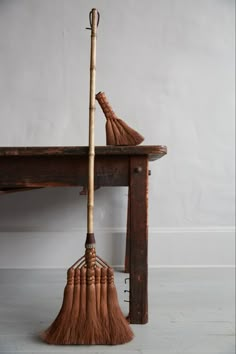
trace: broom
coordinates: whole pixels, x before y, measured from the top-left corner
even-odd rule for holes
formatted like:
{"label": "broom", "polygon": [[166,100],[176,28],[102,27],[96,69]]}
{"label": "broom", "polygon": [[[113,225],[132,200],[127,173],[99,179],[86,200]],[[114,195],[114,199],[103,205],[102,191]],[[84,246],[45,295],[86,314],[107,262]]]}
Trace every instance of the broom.
{"label": "broom", "polygon": [[129,126],[115,114],[110,105],[106,97],[104,92],[100,92],[95,96],[100,105],[102,109],[107,120],[106,125],[106,145],[122,145],[131,146],[138,145],[143,142],[144,138],[143,136]]}
{"label": "broom", "polygon": [[96,248],[93,225],[94,203],[94,160],[95,156],[94,139],[95,94],[96,58],[96,32],[99,16],[96,9],[92,9],[90,13],[91,35],[90,79],[89,131],[89,151],[88,174],[87,227],[87,235],[85,245],[85,254],[68,269],[67,274],[67,283],[65,287],[63,301],[60,312],[52,324],[42,335],[43,340],[50,344],[83,344],[87,345],[94,344],[122,344],[130,341],[133,337],[133,333],[119,306],[117,294],[114,282],[114,272],[112,268],[96,254]]}

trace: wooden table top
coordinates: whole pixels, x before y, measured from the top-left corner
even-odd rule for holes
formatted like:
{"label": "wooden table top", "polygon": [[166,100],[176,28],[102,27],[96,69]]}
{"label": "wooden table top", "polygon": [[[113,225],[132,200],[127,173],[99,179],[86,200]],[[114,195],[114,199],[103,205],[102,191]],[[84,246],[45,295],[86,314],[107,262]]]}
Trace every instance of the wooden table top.
{"label": "wooden table top", "polygon": [[[44,156],[69,155],[84,156],[88,155],[88,146],[57,146],[55,147],[0,147],[0,157],[3,156]],[[122,155],[147,155],[150,162],[158,159],[164,156],[167,152],[167,147],[162,145],[141,145],[139,146],[95,146],[95,155],[101,155],[106,156],[117,155],[121,156]]]}

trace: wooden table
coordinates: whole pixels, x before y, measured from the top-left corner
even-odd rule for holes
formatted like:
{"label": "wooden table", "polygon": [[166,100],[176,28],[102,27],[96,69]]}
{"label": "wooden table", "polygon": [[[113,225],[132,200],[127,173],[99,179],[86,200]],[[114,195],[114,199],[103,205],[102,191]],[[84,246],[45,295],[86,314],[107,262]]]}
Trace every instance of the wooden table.
{"label": "wooden table", "polygon": [[[148,228],[147,224],[148,208],[148,162],[159,159],[167,153],[167,148],[163,146],[134,146],[130,147],[110,146],[98,146],[95,150],[95,183],[96,187],[111,186],[129,186],[129,193],[126,254],[126,269],[130,274],[130,322],[134,324],[143,324],[148,322],[148,262],[147,258],[148,246]],[[6,193],[35,188],[66,186],[87,186],[88,147],[0,147],[0,192]]]}

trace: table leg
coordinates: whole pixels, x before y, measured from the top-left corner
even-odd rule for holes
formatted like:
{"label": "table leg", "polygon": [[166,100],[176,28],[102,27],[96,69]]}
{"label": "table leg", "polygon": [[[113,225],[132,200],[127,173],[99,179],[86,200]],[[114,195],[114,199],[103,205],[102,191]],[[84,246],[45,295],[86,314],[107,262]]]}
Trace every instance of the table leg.
{"label": "table leg", "polygon": [[127,220],[126,237],[126,244],[125,261],[125,273],[129,273],[130,271],[130,236],[131,235],[130,232],[130,188],[128,188],[128,197],[127,214]]}
{"label": "table leg", "polygon": [[137,324],[144,324],[148,322],[148,258],[147,260],[148,252],[148,227],[147,223],[148,209],[148,201],[147,197],[148,191],[148,160],[146,156],[130,157],[130,174],[129,197],[129,217],[130,243],[129,248],[130,262],[129,266],[130,270],[130,314],[129,312],[130,323]]}

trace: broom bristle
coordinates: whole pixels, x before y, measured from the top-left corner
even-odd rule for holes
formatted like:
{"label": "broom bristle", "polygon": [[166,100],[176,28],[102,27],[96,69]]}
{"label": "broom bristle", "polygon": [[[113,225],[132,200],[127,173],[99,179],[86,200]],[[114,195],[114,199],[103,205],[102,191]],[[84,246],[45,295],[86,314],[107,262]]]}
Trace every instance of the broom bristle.
{"label": "broom bristle", "polygon": [[114,272],[112,268],[108,268],[108,310],[109,320],[110,340],[110,344],[114,344],[113,345],[126,343],[132,340],[133,336],[134,336],[132,331],[119,306],[117,293],[114,282]]}
{"label": "broom bristle", "polygon": [[41,336],[43,340],[49,344],[67,344],[66,341],[65,335],[67,331],[68,326],[70,326],[70,317],[73,299],[74,279],[74,268],[69,268],[67,274],[67,283],[64,290],[63,302],[60,310],[56,318],[49,328],[44,332],[43,332]]}
{"label": "broom bristle", "polygon": [[75,344],[79,344],[81,336],[82,329],[83,329],[86,318],[86,301],[87,303],[86,294],[86,267],[84,266],[82,266],[80,270],[80,300],[79,298],[80,304],[80,308],[79,315],[76,328],[77,332],[75,334]]}
{"label": "broom bristle", "polygon": [[104,344],[110,344],[110,340],[109,323],[108,311],[107,294],[107,269],[106,267],[102,267],[101,272],[101,292],[100,307],[100,311],[101,323],[104,335]]}
{"label": "broom bristle", "polygon": [[96,295],[96,303],[97,315],[100,316],[100,306],[101,290],[101,268],[97,266],[95,269],[95,279]]}
{"label": "broom bristle", "polygon": [[96,297],[95,274],[95,270],[87,267],[86,284],[86,317],[83,328],[80,328],[80,333],[78,339],[78,343],[81,344],[91,345],[92,344],[103,344],[103,336],[102,329],[100,325],[99,317],[97,315]]}
{"label": "broom bristle", "polygon": [[119,118],[108,118],[106,124],[106,137],[107,145],[125,145],[129,146],[138,145],[142,143],[144,139],[144,137],[132,128],[125,123],[124,121]]}
{"label": "broom bristle", "polygon": [[113,127],[112,123],[112,119],[107,119],[106,124],[106,144],[109,145],[117,145],[116,142],[116,138]]}
{"label": "broom bristle", "polygon": [[113,124],[115,124],[119,132],[120,140],[120,145],[138,145],[143,142],[144,139],[142,135],[141,135],[136,131],[129,126],[122,120],[118,118],[117,119],[113,119]]}
{"label": "broom bristle", "polygon": [[91,257],[89,263],[91,265],[90,269],[87,264],[83,265],[75,269],[69,268],[67,275],[67,283],[64,292],[62,307],[57,317],[50,327],[43,333],[42,338],[49,344],[82,344],[86,345],[99,344],[108,344],[113,345],[127,343],[133,338],[133,333],[119,306],[116,288],[114,282],[114,274],[113,269],[105,266],[100,267],[95,265],[93,250],[86,254]]}
{"label": "broom bristle", "polygon": [[76,268],[75,272],[74,283],[74,287],[73,302],[71,312],[71,322],[67,332],[67,338],[68,344],[76,344],[77,339],[78,327],[77,328],[80,309],[80,268]]}

